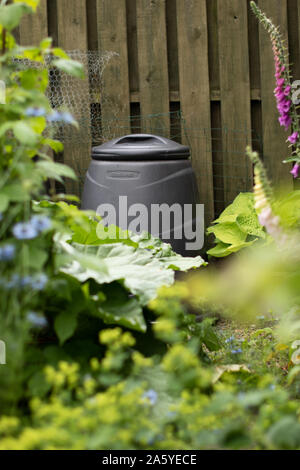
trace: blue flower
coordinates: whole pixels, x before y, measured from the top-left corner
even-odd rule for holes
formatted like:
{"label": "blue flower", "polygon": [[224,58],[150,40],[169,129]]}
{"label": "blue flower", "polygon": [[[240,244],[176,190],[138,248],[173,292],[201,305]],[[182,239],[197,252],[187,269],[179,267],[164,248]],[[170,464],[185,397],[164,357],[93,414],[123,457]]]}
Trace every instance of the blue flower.
{"label": "blue flower", "polygon": [[26,109],[25,114],[28,117],[38,117],[45,116],[46,114],[46,112],[44,108],[32,107],[30,107]]}
{"label": "blue flower", "polygon": [[236,339],[234,338],[236,337],[233,336],[229,337],[229,338],[225,340],[226,345],[227,344],[234,341]]}
{"label": "blue flower", "polygon": [[47,118],[48,122],[56,122],[61,121],[61,114],[57,111],[56,110],[54,111],[50,114],[47,115]]}
{"label": "blue flower", "polygon": [[46,318],[34,312],[31,312],[27,314],[27,319],[34,327],[39,328],[44,328],[48,326],[48,322]]}
{"label": "blue flower", "polygon": [[73,116],[68,112],[63,112],[61,115],[61,120],[67,124],[74,124],[75,122],[75,120]]}
{"label": "blue flower", "polygon": [[19,283],[21,288],[25,288],[26,287],[31,286],[32,282],[32,277],[30,276],[26,276],[21,278],[20,277],[20,281]]}
{"label": "blue flower", "polygon": [[238,354],[242,353],[242,349],[240,348],[239,348],[235,350],[231,350],[231,353],[234,354]]}
{"label": "blue flower", "polygon": [[151,404],[151,405],[155,405],[155,404],[157,401],[158,396],[156,391],[152,389],[150,389],[143,394],[143,398],[145,398],[149,400]]}
{"label": "blue flower", "polygon": [[51,227],[51,219],[47,218],[49,217],[41,216],[35,216],[31,218],[30,222],[33,227],[40,233],[47,230]]}
{"label": "blue flower", "polygon": [[56,110],[55,109],[52,113],[48,114],[47,118],[48,122],[63,122],[67,124],[74,124],[75,122],[75,120],[73,116],[68,112],[60,112]]}
{"label": "blue flower", "polygon": [[6,282],[5,287],[8,289],[18,288],[20,285],[21,279],[19,275],[18,274],[14,274],[10,280]]}
{"label": "blue flower", "polygon": [[41,291],[44,289],[48,281],[48,276],[44,274],[40,274],[39,276],[32,279],[31,286],[34,290]]}
{"label": "blue flower", "polygon": [[8,244],[1,247],[0,248],[0,261],[11,261],[15,256],[15,246],[11,244]]}
{"label": "blue flower", "polygon": [[13,228],[12,232],[15,237],[20,240],[28,240],[36,238],[38,236],[38,232],[34,226],[30,223],[17,223]]}

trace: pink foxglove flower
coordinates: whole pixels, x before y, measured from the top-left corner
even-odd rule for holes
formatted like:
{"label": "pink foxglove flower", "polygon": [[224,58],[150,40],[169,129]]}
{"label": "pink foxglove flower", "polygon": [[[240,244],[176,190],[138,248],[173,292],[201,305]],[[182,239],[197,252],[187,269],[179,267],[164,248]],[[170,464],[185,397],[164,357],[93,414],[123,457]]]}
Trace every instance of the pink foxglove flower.
{"label": "pink foxglove flower", "polygon": [[291,136],[288,137],[288,141],[293,144],[295,144],[297,141],[299,137],[299,133],[298,132],[294,132]]}
{"label": "pink foxglove flower", "polygon": [[290,173],[292,174],[295,179],[298,178],[300,169],[300,165],[297,163],[296,163]]}

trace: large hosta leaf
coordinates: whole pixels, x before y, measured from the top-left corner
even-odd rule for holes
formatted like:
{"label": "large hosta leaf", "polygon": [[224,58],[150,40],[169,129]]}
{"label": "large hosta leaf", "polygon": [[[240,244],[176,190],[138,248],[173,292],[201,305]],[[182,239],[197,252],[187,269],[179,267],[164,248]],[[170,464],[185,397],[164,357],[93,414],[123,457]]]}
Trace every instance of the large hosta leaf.
{"label": "large hosta leaf", "polygon": [[89,279],[93,279],[100,284],[109,283],[113,281],[121,281],[128,290],[133,294],[137,296],[142,305],[146,305],[150,300],[156,297],[157,289],[163,285],[171,285],[174,281],[174,273],[171,269],[166,269],[158,259],[154,258],[152,252],[142,249],[136,249],[133,247],[122,244],[92,246],[75,244],[72,246],[65,242],[61,241],[60,245],[72,260],[68,265],[61,268],[61,271],[73,276],[81,282],[85,282]]}

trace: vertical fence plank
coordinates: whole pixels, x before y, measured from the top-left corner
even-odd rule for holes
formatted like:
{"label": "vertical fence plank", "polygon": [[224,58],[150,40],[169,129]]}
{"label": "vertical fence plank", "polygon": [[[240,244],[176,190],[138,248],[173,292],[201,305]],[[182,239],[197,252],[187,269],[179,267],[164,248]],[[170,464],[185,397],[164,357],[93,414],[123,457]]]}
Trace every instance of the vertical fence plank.
{"label": "vertical fence plank", "polygon": [[47,11],[47,0],[41,0],[38,8],[35,14],[29,14],[24,16],[19,26],[19,30],[20,42],[22,46],[29,46],[38,45],[40,41],[48,36]]}
{"label": "vertical fence plank", "polygon": [[[261,63],[261,85],[263,140],[263,157],[273,184],[283,183],[287,186],[292,187],[292,178],[289,172],[289,167],[281,162],[288,156],[288,148],[285,142],[288,136],[282,127],[279,126],[278,117],[278,113],[273,92],[275,86],[274,69],[274,61],[270,39],[268,33],[260,26],[259,39]],[[259,7],[271,18],[276,25],[280,25],[281,31],[284,38],[288,39],[287,22],[287,0],[260,0],[258,3]]]}
{"label": "vertical fence plank", "polygon": [[[81,131],[89,134],[83,136],[82,142],[80,142],[80,134],[66,131],[65,135],[66,141],[64,145],[64,162],[74,168],[79,180],[77,184],[67,180],[66,187],[67,191],[80,195],[83,180],[90,158],[91,145],[90,130],[90,112],[89,83],[88,78],[81,81],[74,79],[74,80],[63,76],[61,85],[62,93],[70,93],[70,87],[74,87],[74,108],[70,109],[79,123],[82,123]],[[87,23],[87,17],[86,4],[85,0],[59,0],[57,3],[57,25],[58,45],[68,51],[76,50],[86,52],[88,48]],[[87,78],[88,76],[88,61],[83,58]],[[70,141],[74,135],[74,142]],[[81,103],[76,102],[77,100]]]}
{"label": "vertical fence plank", "polygon": [[[152,132],[168,136],[170,131],[169,102],[169,89],[168,70],[167,47],[166,18],[166,7],[165,0],[137,0],[137,27],[138,49],[139,73],[139,82],[141,113],[143,116],[154,115],[149,119],[144,120],[143,132]],[[161,115],[156,117],[157,113]]]}
{"label": "vertical fence plank", "polygon": [[[35,14],[28,14],[23,17],[19,26],[19,41],[22,46],[36,46],[45,38],[49,36],[48,28],[47,1],[48,0],[41,0],[37,10]],[[52,194],[55,192],[55,181],[52,178],[49,183]],[[50,148],[48,155],[53,159],[53,153]]]}
{"label": "vertical fence plank", "polygon": [[220,80],[221,104],[221,114],[223,133],[224,194],[225,204],[230,203],[239,192],[249,189],[252,183],[252,168],[245,155],[245,147],[251,143],[251,124],[250,91],[249,60],[248,43],[247,0],[218,0],[219,48]]}
{"label": "vertical fence plank", "polygon": [[130,113],[130,100],[129,83],[128,60],[127,37],[126,0],[97,0],[98,36],[98,45],[100,53],[106,51],[116,52],[116,56],[112,58],[106,67],[103,76],[103,86],[104,94],[101,100],[102,126],[104,138],[112,138],[113,136],[122,134],[122,127],[127,130],[128,126]]}
{"label": "vertical fence plank", "polygon": [[188,143],[191,147],[192,153],[192,160],[197,176],[200,200],[205,206],[205,217],[206,225],[213,221],[214,214],[213,174],[212,165],[211,136],[210,90],[209,79],[207,17],[206,2],[196,2],[192,0],[177,0],[177,19],[179,66],[180,96],[181,108],[188,138]]}

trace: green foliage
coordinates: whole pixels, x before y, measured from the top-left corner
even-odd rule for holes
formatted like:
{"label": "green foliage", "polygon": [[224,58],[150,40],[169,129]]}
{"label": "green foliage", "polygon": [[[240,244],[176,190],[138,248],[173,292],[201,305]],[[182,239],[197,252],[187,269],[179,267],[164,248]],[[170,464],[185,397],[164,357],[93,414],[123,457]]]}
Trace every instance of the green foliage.
{"label": "green foliage", "polygon": [[[71,203],[78,200],[73,195],[45,195],[44,184],[49,177],[61,182],[75,176],[71,169],[52,161],[47,150],[62,151],[62,144],[53,138],[48,124],[51,107],[45,96],[48,80],[47,72],[35,68],[20,69],[16,57],[41,62],[50,57],[54,66],[77,77],[83,76],[82,68],[45,38],[38,47],[19,48],[10,32],[25,11],[37,8],[38,0],[16,1],[0,8],[1,80],[5,80],[7,87],[6,105],[0,105],[0,336],[7,346],[7,366],[0,366],[0,449],[299,449],[299,360],[299,239],[297,233],[290,232],[283,247],[255,242],[267,238],[257,219],[251,194],[242,194],[227,208],[209,231],[217,237],[217,245],[210,254],[223,256],[253,244],[253,250],[245,250],[225,271],[217,272],[209,268],[198,271],[185,282],[174,283],[174,271],[184,271],[206,265],[201,258],[182,258],[172,251],[170,246],[147,234],[140,235],[104,227],[93,211],[81,211]],[[287,228],[299,227],[299,195],[297,191],[273,203]],[[232,326],[221,327],[217,320],[220,314],[250,316],[252,327],[232,332]]]}
{"label": "green foliage", "polygon": [[254,199],[252,193],[240,193],[232,204],[228,206],[214,223],[215,224],[206,231],[215,235],[216,239],[216,246],[208,251],[208,254],[215,257],[225,257],[246,247],[253,245],[257,240],[266,238],[266,234],[263,228],[259,223],[257,214],[254,208]]}

